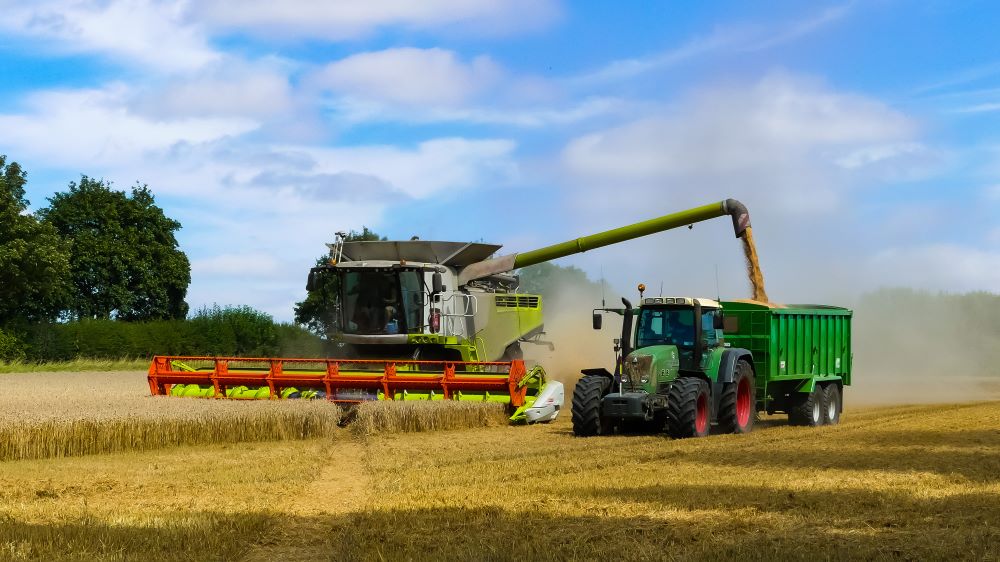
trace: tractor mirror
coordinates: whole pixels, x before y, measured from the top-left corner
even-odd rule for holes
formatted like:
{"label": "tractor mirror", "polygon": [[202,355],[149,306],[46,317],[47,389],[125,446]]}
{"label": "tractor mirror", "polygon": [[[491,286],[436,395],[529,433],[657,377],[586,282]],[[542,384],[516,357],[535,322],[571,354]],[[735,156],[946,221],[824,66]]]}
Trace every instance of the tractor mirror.
{"label": "tractor mirror", "polygon": [[306,289],[309,293],[316,289],[316,270],[310,270],[307,280]]}
{"label": "tractor mirror", "polygon": [[599,312],[594,312],[592,321],[594,330],[600,330],[602,327],[602,316]]}
{"label": "tractor mirror", "polygon": [[713,329],[719,330],[724,328],[725,323],[723,315],[713,315]]}
{"label": "tractor mirror", "polygon": [[442,276],[440,272],[434,272],[432,275],[432,294],[435,295],[440,293],[444,291]]}

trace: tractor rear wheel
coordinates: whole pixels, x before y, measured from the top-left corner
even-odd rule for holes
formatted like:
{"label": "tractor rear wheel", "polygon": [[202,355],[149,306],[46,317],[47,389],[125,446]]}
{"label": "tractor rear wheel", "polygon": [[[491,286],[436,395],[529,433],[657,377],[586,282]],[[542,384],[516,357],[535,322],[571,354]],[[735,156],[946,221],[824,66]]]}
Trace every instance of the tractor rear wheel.
{"label": "tractor rear wheel", "polygon": [[824,391],[821,386],[816,385],[813,391],[808,393],[794,393],[791,398],[792,402],[791,406],[788,412],[789,423],[792,425],[814,427],[822,425],[824,421]]}
{"label": "tractor rear wheel", "polygon": [[585,376],[576,382],[574,389],[572,407],[572,421],[574,434],[583,437],[599,435],[607,433],[609,429],[601,416],[601,399],[607,394],[612,382],[605,376]]}
{"label": "tractor rear wheel", "polygon": [[733,382],[724,384],[720,399],[718,419],[718,425],[720,433],[735,433],[739,434],[748,433],[752,430],[756,417],[756,407],[755,384],[752,367],[746,359],[739,359],[735,366]]}
{"label": "tractor rear wheel", "polygon": [[824,423],[830,425],[835,425],[839,423],[840,413],[842,408],[841,395],[838,384],[834,383],[829,383],[824,390]]}
{"label": "tractor rear wheel", "polygon": [[710,392],[708,384],[701,379],[690,377],[678,378],[672,385],[668,394],[667,413],[667,429],[670,436],[676,439],[692,437],[700,437],[708,435],[710,430]]}

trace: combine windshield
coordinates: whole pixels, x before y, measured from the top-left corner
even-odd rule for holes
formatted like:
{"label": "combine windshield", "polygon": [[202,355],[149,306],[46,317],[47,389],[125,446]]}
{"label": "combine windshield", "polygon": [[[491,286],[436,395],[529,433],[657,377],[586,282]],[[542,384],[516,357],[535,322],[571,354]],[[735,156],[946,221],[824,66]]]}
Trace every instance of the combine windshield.
{"label": "combine windshield", "polygon": [[384,271],[359,270],[344,272],[342,278],[343,325],[345,334],[394,334],[417,333],[422,331],[422,309],[424,300],[420,273],[415,270],[401,270]]}

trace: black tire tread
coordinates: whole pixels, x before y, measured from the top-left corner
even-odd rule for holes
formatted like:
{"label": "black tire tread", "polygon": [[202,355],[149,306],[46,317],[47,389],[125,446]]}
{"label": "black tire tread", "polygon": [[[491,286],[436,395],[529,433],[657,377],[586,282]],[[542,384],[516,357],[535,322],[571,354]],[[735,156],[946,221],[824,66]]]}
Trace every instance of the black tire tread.
{"label": "black tire tread", "polygon": [[674,381],[668,394],[667,409],[667,432],[674,439],[696,437],[695,420],[697,413],[697,398],[703,386],[708,386],[703,380],[691,377],[683,377]]}
{"label": "black tire tread", "polygon": [[[835,383],[829,383],[826,387],[824,391],[823,418],[824,424],[831,425],[837,425],[839,422],[840,416],[842,409],[842,398],[839,385]],[[835,418],[831,419],[827,416],[828,406],[832,399],[837,405],[837,412]]]}
{"label": "black tire tread", "polygon": [[736,364],[736,369],[733,382],[724,384],[721,392],[717,423],[719,433],[735,433],[738,429],[736,406],[738,385],[742,377],[747,376],[751,377],[751,403],[752,411],[746,429],[741,433],[747,433],[751,431],[757,418],[756,405],[756,387],[753,378],[753,372],[752,367],[746,359],[739,359]]}
{"label": "black tire tread", "polygon": [[[788,411],[788,417],[790,425],[815,427],[821,425],[823,421],[824,398],[825,394],[823,388],[818,385],[809,394],[797,393],[793,394],[792,399],[793,401]],[[812,416],[813,405],[817,399],[820,403],[820,419],[818,423],[814,423]]]}
{"label": "black tire tread", "polygon": [[574,388],[571,415],[574,435],[582,437],[601,435],[604,429],[600,409],[601,398],[605,395],[610,387],[610,381],[607,377],[599,376],[585,376],[578,380]]}

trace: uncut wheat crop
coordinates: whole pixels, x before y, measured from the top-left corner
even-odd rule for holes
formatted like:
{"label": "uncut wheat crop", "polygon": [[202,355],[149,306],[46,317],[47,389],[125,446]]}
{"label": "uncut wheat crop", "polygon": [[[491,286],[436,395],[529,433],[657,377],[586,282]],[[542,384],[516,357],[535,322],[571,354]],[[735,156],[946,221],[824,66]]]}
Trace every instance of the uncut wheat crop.
{"label": "uncut wheat crop", "polygon": [[505,404],[486,402],[433,401],[384,402],[366,402],[358,407],[350,424],[351,431],[357,435],[367,436],[387,433],[410,432],[502,426],[508,423]]}
{"label": "uncut wheat crop", "polygon": [[77,373],[33,373],[0,375],[0,461],[6,460],[59,457],[153,449],[166,446],[296,439],[329,436],[335,432],[341,419],[340,409],[327,402],[290,401],[239,401],[149,396],[145,374],[132,372],[81,372]]}

